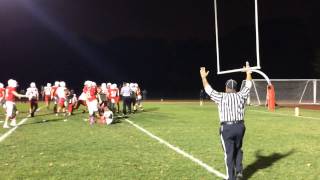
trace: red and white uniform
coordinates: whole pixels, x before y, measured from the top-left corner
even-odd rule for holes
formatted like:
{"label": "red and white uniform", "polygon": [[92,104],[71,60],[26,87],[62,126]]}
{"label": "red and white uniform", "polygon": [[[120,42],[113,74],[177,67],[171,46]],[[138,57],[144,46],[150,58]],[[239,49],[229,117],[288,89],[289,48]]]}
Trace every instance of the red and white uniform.
{"label": "red and white uniform", "polygon": [[5,91],[6,92],[5,94],[6,106],[6,110],[7,116],[12,117],[15,105],[15,95],[12,93],[16,91],[16,88],[12,87],[7,87]]}
{"label": "red and white uniform", "polygon": [[88,90],[88,86],[86,84],[83,89],[82,94],[79,96],[79,100],[84,101],[88,100],[87,99],[87,95],[86,95]]}
{"label": "red and white uniform", "polygon": [[109,90],[109,94],[108,99],[112,100],[111,101],[111,103],[117,103],[119,95],[119,89],[117,88],[110,88]]}
{"label": "red and white uniform", "polygon": [[137,87],[136,96],[137,94],[137,99],[138,101],[142,100],[142,96],[141,91],[139,87]]}
{"label": "red and white uniform", "polygon": [[70,100],[69,98],[68,107],[68,112],[71,113],[72,113],[75,105],[76,105],[77,101],[77,99],[76,94],[73,94],[73,96]]}
{"label": "red and white uniform", "polygon": [[58,87],[56,91],[57,96],[58,98],[58,102],[59,106],[63,107],[65,106],[66,96],[66,89],[67,91],[66,87]]}
{"label": "red and white uniform", "polygon": [[46,102],[50,101],[51,95],[52,87],[45,86],[44,88],[45,102]]}
{"label": "red and white uniform", "polygon": [[54,99],[54,103],[57,104],[58,104],[57,90],[59,86],[52,86],[51,89],[51,99]]}
{"label": "red and white uniform", "polygon": [[0,88],[0,102],[1,104],[4,100],[5,96],[5,88]]}
{"label": "red and white uniform", "polygon": [[98,103],[96,95],[97,91],[96,86],[91,86],[93,87],[89,87],[86,93],[87,97],[87,102],[89,114],[91,116],[96,112],[98,111]]}

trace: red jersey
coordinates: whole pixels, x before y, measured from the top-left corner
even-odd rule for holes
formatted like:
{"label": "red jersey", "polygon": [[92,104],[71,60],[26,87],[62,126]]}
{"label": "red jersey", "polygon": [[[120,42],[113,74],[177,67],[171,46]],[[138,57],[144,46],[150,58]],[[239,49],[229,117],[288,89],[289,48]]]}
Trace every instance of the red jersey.
{"label": "red jersey", "polygon": [[16,88],[11,87],[7,87],[6,90],[6,95],[5,99],[6,101],[15,102],[15,95],[12,93],[16,91]]}
{"label": "red jersey", "polygon": [[3,98],[5,94],[5,88],[0,88],[0,98]]}
{"label": "red jersey", "polygon": [[119,94],[119,90],[117,89],[109,89],[109,97],[107,98],[112,99],[113,99],[117,97]]}
{"label": "red jersey", "polygon": [[83,91],[83,93],[87,93],[88,89],[88,87],[86,86],[84,86]]}
{"label": "red jersey", "polygon": [[87,100],[90,101],[96,100],[96,94],[97,90],[96,92],[96,87],[92,87],[90,88],[89,88],[87,92],[88,96]]}
{"label": "red jersey", "polygon": [[59,86],[52,86],[51,92],[51,96],[56,96],[56,91],[58,87]]}

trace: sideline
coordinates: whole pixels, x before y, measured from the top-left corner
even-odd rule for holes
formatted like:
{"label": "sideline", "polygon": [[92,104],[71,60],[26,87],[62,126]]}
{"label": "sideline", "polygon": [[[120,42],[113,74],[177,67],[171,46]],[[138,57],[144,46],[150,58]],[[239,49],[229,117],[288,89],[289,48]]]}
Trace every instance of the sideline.
{"label": "sideline", "polygon": [[226,179],[226,175],[225,175],[220,172],[216,170],[212,167],[203,162],[177,147],[162,139],[156,136],[150,132],[136,124],[131,121],[127,119],[124,120],[126,121],[135,127],[149,136],[154,139],[160,142],[160,143],[165,145],[179,154],[180,154],[194,162],[206,169],[209,172],[221,178]]}

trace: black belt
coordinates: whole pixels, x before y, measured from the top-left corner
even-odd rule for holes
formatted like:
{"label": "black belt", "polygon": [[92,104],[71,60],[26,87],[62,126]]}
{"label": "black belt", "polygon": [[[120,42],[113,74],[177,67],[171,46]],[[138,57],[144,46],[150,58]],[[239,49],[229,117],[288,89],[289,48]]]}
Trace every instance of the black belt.
{"label": "black belt", "polygon": [[226,121],[219,123],[222,125],[230,125],[244,123],[244,121],[243,120],[239,120],[237,121]]}

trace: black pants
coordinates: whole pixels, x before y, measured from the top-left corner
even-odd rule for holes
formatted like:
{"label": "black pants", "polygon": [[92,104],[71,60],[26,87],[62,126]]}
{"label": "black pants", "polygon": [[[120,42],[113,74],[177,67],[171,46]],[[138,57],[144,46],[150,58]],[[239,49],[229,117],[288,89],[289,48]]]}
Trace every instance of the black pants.
{"label": "black pants", "polygon": [[245,127],[244,123],[238,123],[234,124],[226,125],[221,125],[220,129],[220,133],[222,145],[225,153],[225,161],[227,170],[227,174],[228,180],[235,180],[236,178],[236,173],[242,172],[243,168],[242,166],[243,152],[241,148],[242,148],[242,143],[245,132]]}
{"label": "black pants", "polygon": [[38,108],[38,104],[37,100],[30,100],[30,113],[31,117],[34,117],[34,115],[36,111]]}
{"label": "black pants", "polygon": [[123,114],[127,115],[125,114],[127,114],[127,109],[125,108],[129,107],[128,108],[129,113],[131,113],[131,100],[130,96],[123,96]]}

